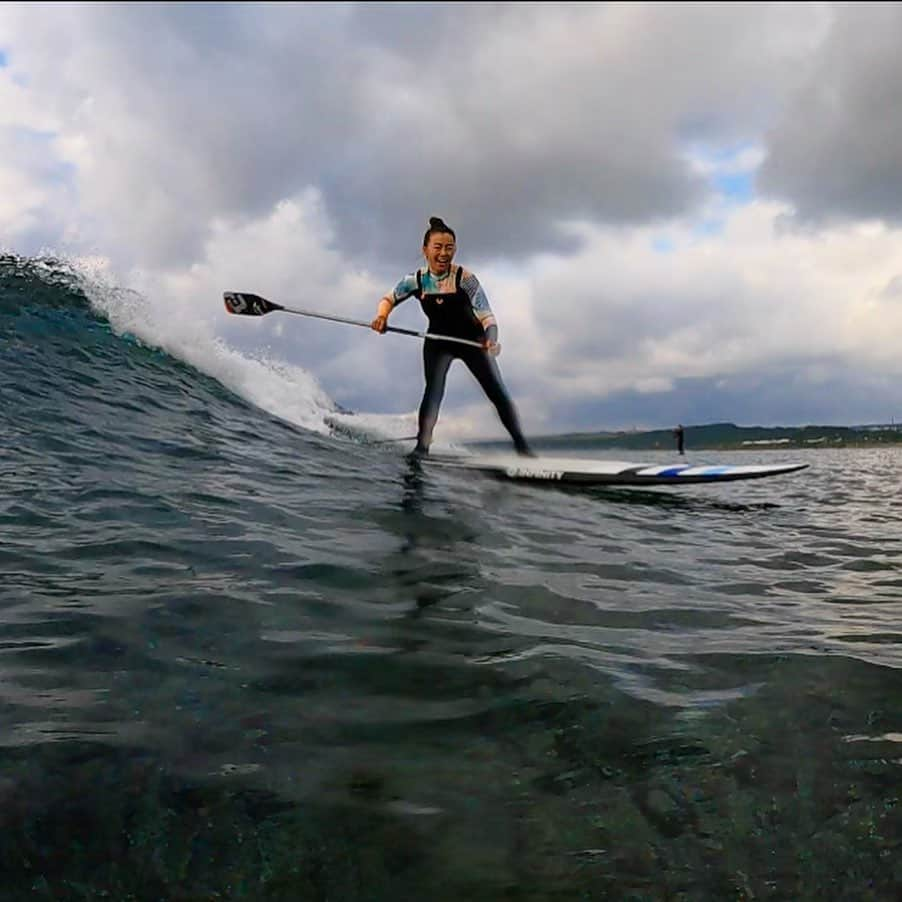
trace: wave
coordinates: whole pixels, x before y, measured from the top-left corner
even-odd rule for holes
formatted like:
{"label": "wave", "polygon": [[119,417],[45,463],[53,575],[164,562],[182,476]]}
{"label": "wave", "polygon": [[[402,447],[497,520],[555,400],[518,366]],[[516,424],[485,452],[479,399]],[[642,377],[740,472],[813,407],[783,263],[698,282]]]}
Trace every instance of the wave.
{"label": "wave", "polygon": [[[45,402],[52,396],[66,397],[79,389],[118,386],[108,400],[129,412],[157,402],[160,397],[190,394],[224,397],[222,389],[283,421],[321,435],[362,442],[410,434],[412,417],[354,413],[339,406],[307,370],[263,353],[250,353],[228,346],[202,318],[174,314],[167,306],[108,280],[100,262],[46,256],[34,258],[0,254],[0,335],[4,339],[3,364],[9,395],[30,398],[37,392]],[[212,380],[186,379],[186,367]]]}

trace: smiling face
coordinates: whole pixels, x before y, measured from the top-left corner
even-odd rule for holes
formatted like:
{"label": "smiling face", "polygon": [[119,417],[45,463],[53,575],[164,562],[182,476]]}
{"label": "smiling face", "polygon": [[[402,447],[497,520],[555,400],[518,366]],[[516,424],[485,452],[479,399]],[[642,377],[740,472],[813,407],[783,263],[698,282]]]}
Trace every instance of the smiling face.
{"label": "smiling face", "polygon": [[445,275],[449,269],[456,250],[455,239],[450,233],[436,232],[430,236],[423,248],[423,253],[431,272],[437,275]]}

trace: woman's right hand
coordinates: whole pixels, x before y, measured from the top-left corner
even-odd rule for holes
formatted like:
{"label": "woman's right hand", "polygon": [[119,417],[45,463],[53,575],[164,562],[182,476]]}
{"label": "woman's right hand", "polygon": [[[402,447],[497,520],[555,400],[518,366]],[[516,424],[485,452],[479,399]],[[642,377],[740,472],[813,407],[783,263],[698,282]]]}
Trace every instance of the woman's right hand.
{"label": "woman's right hand", "polygon": [[375,331],[381,334],[384,334],[387,328],[387,317],[378,314],[371,324],[371,328]]}

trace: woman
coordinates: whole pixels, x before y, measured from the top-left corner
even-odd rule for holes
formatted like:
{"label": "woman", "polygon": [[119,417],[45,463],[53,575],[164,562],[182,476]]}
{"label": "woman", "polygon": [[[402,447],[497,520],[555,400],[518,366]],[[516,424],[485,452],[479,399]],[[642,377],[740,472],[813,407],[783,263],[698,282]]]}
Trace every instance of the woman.
{"label": "woman", "polygon": [[381,334],[385,332],[391,311],[409,297],[416,296],[428,318],[429,332],[481,342],[482,348],[427,338],[422,346],[426,387],[419,410],[417,443],[413,453],[418,456],[427,454],[443,397],[448,369],[455,357],[463,361],[494,405],[519,454],[534,457],[522,433],[516,411],[505,389],[494,357],[500,353],[497,323],[476,275],[452,263],[456,248],[455,232],[439,218],[432,217],[423,241],[423,253],[427,265],[404,277],[393,290],[379,301],[376,317],[370,327]]}

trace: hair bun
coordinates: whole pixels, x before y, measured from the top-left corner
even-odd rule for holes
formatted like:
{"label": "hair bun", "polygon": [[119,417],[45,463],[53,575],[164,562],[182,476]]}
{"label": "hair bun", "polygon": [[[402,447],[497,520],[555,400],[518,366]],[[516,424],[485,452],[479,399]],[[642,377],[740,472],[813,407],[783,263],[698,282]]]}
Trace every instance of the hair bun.
{"label": "hair bun", "polygon": [[456,241],[456,237],[454,231],[446,224],[442,218],[438,217],[429,217],[430,224],[424,236],[423,243],[423,247],[425,248],[434,234],[446,234]]}

